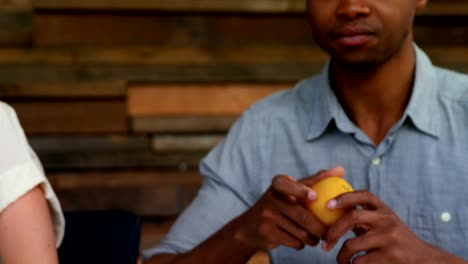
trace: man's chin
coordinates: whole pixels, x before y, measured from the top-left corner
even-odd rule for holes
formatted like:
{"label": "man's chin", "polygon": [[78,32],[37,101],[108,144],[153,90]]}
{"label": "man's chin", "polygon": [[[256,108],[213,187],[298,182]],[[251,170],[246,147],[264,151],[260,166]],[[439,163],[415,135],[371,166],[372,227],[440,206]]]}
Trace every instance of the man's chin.
{"label": "man's chin", "polygon": [[377,67],[384,62],[375,56],[370,55],[356,54],[348,54],[345,56],[332,56],[332,62],[337,66],[349,70],[360,71],[373,69]]}

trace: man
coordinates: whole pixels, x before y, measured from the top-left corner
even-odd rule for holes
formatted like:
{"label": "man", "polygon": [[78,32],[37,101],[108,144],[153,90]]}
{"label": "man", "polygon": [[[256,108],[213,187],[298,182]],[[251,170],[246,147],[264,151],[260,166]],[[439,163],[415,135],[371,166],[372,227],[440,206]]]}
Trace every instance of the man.
{"label": "man", "polygon": [[[201,163],[201,172],[205,178],[203,186],[193,203],[180,217],[168,236],[156,247],[146,252],[147,263],[244,263],[258,250],[268,251],[272,263],[417,263],[467,263],[461,258],[468,259],[468,194],[465,190],[468,183],[468,77],[432,66],[426,55],[413,44],[412,26],[416,11],[426,6],[424,0],[308,0],[308,15],[315,40],[332,57],[320,75],[300,83],[294,89],[276,94],[253,105],[234,125],[225,141],[215,148]],[[349,208],[348,212],[330,227],[326,227],[302,206],[305,200],[315,200],[317,195],[309,186],[330,175],[345,177],[357,191],[339,196],[327,203],[328,209]]]}

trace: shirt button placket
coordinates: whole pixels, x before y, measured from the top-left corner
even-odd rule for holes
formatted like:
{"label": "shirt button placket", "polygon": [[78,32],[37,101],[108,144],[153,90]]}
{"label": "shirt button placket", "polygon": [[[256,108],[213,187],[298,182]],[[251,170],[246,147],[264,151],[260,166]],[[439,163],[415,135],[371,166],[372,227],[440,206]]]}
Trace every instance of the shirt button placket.
{"label": "shirt button placket", "polygon": [[381,162],[381,158],[380,157],[376,157],[372,160],[372,164],[375,166],[379,166]]}
{"label": "shirt button placket", "polygon": [[368,177],[370,187],[370,191],[376,194],[377,194],[380,189],[379,186],[380,179],[379,178],[379,173],[380,167],[382,163],[382,158],[379,156],[375,156],[370,160],[369,173],[369,179]]}

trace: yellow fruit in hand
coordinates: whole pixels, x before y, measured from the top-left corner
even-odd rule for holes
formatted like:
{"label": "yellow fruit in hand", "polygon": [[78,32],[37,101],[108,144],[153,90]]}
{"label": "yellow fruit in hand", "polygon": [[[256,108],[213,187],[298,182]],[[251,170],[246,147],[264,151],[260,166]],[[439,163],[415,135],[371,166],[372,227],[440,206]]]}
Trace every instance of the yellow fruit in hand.
{"label": "yellow fruit in hand", "polygon": [[326,207],[326,203],[330,200],[340,195],[341,194],[353,191],[352,187],[347,181],[340,177],[328,177],[318,182],[311,187],[317,194],[317,199],[313,201],[307,203],[306,206],[316,217],[318,219],[327,226],[330,226],[336,222],[346,211],[346,209],[337,209],[331,210]]}

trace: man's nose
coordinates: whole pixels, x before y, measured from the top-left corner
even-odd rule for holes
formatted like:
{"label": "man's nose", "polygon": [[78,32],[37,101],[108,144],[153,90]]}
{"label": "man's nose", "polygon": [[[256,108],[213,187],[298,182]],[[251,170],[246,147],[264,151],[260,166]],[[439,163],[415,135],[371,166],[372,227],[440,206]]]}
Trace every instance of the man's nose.
{"label": "man's nose", "polygon": [[345,20],[354,20],[359,18],[368,16],[370,13],[370,8],[368,4],[367,5],[367,0],[339,0],[339,4],[336,11],[338,18]]}

